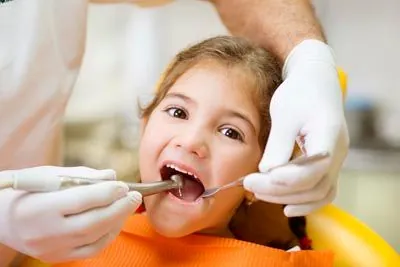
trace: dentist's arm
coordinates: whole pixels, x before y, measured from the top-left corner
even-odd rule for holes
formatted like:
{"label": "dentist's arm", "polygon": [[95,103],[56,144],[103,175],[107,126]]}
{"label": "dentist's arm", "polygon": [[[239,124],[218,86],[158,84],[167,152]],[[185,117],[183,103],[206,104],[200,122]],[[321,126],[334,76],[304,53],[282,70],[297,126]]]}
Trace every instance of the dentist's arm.
{"label": "dentist's arm", "polygon": [[230,32],[237,36],[242,36],[253,40],[260,44],[277,55],[283,63],[292,49],[301,42],[308,39],[313,39],[326,41],[320,24],[314,12],[313,5],[307,0],[214,0],[210,0],[215,6],[223,22]]}
{"label": "dentist's arm", "polygon": [[[246,189],[253,192],[258,199],[274,203],[288,204],[285,208],[285,215],[290,216],[305,215],[333,201],[336,194],[337,182],[339,171],[347,154],[349,143],[342,102],[342,96],[333,51],[325,42],[325,37],[309,0],[210,0],[215,6],[223,22],[232,34],[253,40],[275,54],[280,60],[283,66],[283,76],[284,82],[277,90],[271,102],[270,112],[272,121],[272,127],[263,157],[259,167],[261,173],[253,174],[246,178],[244,182]],[[269,173],[265,172],[271,167],[288,161],[292,154],[295,141],[298,136],[302,137],[305,152],[310,155],[327,150],[331,155],[331,159],[308,166],[294,168],[288,167],[277,169]]]}

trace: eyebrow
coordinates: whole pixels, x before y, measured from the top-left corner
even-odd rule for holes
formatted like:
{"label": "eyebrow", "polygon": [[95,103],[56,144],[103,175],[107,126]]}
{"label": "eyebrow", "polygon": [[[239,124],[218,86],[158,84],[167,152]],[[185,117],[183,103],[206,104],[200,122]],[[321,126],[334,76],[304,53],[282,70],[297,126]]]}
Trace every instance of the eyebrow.
{"label": "eyebrow", "polygon": [[[250,127],[253,131],[255,133],[257,132],[254,125],[253,124],[249,118],[243,114],[237,111],[233,110],[227,110],[227,115],[231,117],[236,117],[246,122]],[[173,97],[179,98],[186,102],[193,104],[197,104],[196,103],[194,100],[187,96],[183,94],[179,93],[169,93],[164,97],[167,98],[175,98]]]}
{"label": "eyebrow", "polygon": [[183,94],[179,93],[169,93],[164,97],[167,98],[179,98],[186,102],[188,102],[194,104],[195,102],[194,100],[187,96]]}

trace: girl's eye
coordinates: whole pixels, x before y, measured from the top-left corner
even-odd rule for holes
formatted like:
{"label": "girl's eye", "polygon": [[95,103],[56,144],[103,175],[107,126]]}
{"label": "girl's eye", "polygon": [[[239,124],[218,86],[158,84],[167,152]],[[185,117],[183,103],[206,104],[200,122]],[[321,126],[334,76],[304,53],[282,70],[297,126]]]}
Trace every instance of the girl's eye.
{"label": "girl's eye", "polygon": [[187,119],[187,117],[188,117],[186,113],[183,109],[175,107],[170,107],[172,108],[168,108],[165,110],[170,116],[175,117],[181,119]]}
{"label": "girl's eye", "polygon": [[243,143],[244,139],[240,133],[236,130],[231,128],[223,128],[221,131],[222,134],[232,139],[237,140]]}

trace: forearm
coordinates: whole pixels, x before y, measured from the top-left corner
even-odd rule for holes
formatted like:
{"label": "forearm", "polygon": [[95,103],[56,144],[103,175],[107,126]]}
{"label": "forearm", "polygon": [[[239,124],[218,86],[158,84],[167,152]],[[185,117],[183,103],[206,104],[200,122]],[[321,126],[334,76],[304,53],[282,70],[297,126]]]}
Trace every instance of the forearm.
{"label": "forearm", "polygon": [[241,36],[252,40],[258,43],[267,49],[275,53],[282,63],[294,46],[307,39],[315,39],[325,41],[325,39],[322,28],[316,16],[312,5],[309,0],[210,0],[215,6],[224,24],[233,35]]}

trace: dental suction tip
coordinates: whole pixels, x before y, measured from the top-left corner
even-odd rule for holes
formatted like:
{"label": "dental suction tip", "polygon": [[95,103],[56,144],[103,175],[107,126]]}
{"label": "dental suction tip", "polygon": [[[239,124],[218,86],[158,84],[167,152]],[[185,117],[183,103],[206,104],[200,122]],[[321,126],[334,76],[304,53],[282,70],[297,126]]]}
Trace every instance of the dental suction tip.
{"label": "dental suction tip", "polygon": [[169,178],[177,184],[178,188],[182,188],[183,186],[183,180],[181,176],[179,175],[173,175]]}

